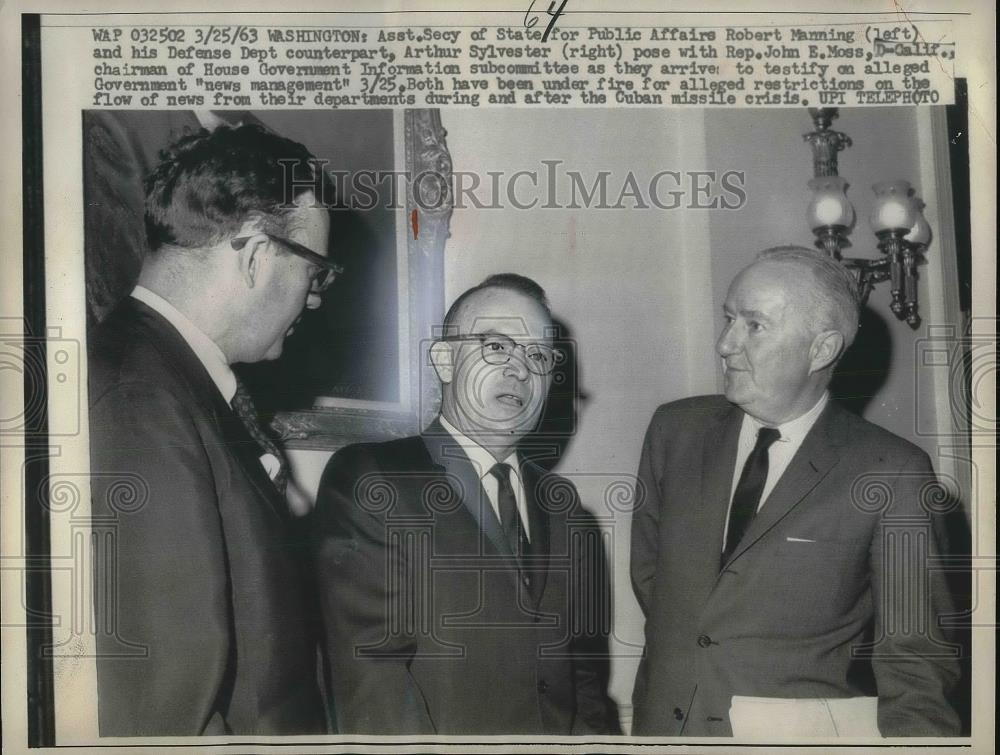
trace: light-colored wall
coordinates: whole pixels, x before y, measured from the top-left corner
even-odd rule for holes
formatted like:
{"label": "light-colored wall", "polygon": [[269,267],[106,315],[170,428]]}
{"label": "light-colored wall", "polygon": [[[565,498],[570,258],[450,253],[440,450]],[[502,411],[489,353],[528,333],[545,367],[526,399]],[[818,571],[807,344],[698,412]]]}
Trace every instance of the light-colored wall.
{"label": "light-colored wall", "polygon": [[[556,471],[575,481],[585,505],[596,514],[608,516],[605,494],[611,481],[635,474],[645,427],[657,404],[685,396],[718,391],[719,372],[712,346],[721,323],[721,306],[730,279],[758,250],[780,243],[810,244],[811,234],[805,222],[812,154],[800,136],[812,127],[805,111],[580,111],[549,109],[446,110],[442,116],[455,171],[545,171],[541,160],[563,160],[562,170],[577,170],[591,179],[601,170],[610,170],[609,187],[620,187],[629,168],[646,180],[659,170],[745,170],[748,206],[739,211],[687,209],[455,209],[445,255],[445,293],[447,302],[491,273],[510,271],[530,276],[547,289],[555,315],[568,325],[577,344],[580,387],[588,398],[580,409],[578,431]],[[852,135],[856,145],[841,157],[841,171],[852,184],[849,194],[858,212],[857,256],[873,255],[867,225],[871,182],[896,177],[920,181],[914,111],[902,108],[847,111],[836,126]],[[915,386],[913,362],[916,334],[888,314],[885,291],[876,291],[871,306],[886,320],[892,342],[890,379],[868,407],[868,418],[923,445],[934,458],[934,443],[913,433],[914,402],[921,401],[933,412],[933,396],[922,395]],[[628,516],[618,513],[613,519],[615,614],[611,694],[627,706],[642,641],[642,622],[628,579]],[[314,491],[328,454],[295,451],[296,475],[307,490]],[[919,295],[926,301],[927,285],[922,281]]]}

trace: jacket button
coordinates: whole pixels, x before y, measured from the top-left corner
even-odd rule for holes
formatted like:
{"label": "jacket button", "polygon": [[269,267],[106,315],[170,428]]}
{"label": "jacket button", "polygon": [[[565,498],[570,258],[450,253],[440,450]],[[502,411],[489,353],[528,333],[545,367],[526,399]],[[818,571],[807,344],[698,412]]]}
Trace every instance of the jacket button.
{"label": "jacket button", "polygon": [[705,635],[702,635],[697,638],[697,643],[699,647],[706,648],[710,646],[713,642],[709,636]]}
{"label": "jacket button", "polygon": [[544,680],[540,680],[537,685],[537,689],[539,693],[546,693],[549,687],[548,683]]}
{"label": "jacket button", "polygon": [[674,718],[679,721],[684,719],[684,714],[680,708],[674,707],[673,712]]}

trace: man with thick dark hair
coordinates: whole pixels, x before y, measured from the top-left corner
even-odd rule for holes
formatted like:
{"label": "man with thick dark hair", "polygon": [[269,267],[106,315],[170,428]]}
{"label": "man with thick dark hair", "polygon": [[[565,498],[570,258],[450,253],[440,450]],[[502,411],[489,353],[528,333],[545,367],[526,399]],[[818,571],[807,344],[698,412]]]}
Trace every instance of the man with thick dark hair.
{"label": "man with thick dark hair", "polygon": [[322,476],[315,513],[316,567],[338,730],[345,733],[494,735],[618,733],[614,707],[606,694],[609,602],[599,535],[568,480],[546,472],[519,450],[519,443],[533,432],[543,409],[556,361],[551,317],[542,287],[521,275],[494,275],[458,298],[445,319],[444,334],[431,345],[430,356],[443,390],[440,416],[419,436],[382,443],[349,446],[334,455]]}
{"label": "man with thick dark hair", "polygon": [[631,577],[645,620],[646,646],[634,690],[634,734],[669,736],[767,736],[771,742],[790,737],[957,736],[960,724],[948,696],[958,676],[957,648],[941,636],[939,620],[952,609],[944,574],[932,566],[943,544],[940,492],[927,455],[912,444],[838,407],[827,392],[833,369],[857,333],[859,306],[856,283],[839,262],[805,248],[783,247],[764,252],[732,281],[724,307],[724,327],[716,345],[724,367],[725,396],[701,396],[662,405],[652,418],[643,448],[632,528]]}
{"label": "man with thick dark hair", "polygon": [[[145,216],[150,248],[134,290],[92,333],[89,346],[89,388],[94,528],[108,532],[109,554],[96,565],[99,724],[101,736],[316,733],[326,728],[317,682],[311,599],[306,594],[283,491],[288,468],[280,450],[259,424],[251,401],[229,365],[275,358],[304,307],[314,308],[339,268],[326,257],[330,224],[322,172],[302,146],[255,126],[223,127],[179,139],[147,179]],[[123,487],[131,492],[131,506],[121,506]]]}

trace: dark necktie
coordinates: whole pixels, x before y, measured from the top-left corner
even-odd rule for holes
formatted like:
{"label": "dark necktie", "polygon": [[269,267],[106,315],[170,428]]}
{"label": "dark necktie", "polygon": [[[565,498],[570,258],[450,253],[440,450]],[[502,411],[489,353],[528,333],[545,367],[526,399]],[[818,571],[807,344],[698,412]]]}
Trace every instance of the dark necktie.
{"label": "dark necktie", "polygon": [[501,527],[513,553],[520,557],[522,552],[522,545],[523,529],[518,511],[515,493],[510,482],[510,474],[511,468],[508,464],[497,463],[489,471],[498,480],[498,505]]}
{"label": "dark necktie", "polygon": [[768,450],[771,445],[780,438],[780,433],[776,428],[764,427],[759,430],[756,442],[745,463],[732,500],[726,537],[726,544],[721,561],[723,566],[735,551],[756,513],[767,478],[769,466]]}
{"label": "dark necktie", "polygon": [[231,402],[232,407],[250,435],[254,439],[264,452],[272,454],[280,463],[279,469],[272,481],[280,492],[284,494],[287,482],[288,464],[284,454],[274,441],[267,434],[261,425],[252,399],[244,384],[238,378],[236,392]]}

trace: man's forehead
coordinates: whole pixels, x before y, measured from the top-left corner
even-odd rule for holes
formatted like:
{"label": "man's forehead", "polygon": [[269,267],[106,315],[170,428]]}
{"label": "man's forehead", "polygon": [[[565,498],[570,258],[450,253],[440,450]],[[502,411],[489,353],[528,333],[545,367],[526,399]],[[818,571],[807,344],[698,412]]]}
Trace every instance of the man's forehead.
{"label": "man's forehead", "polygon": [[727,306],[734,309],[771,309],[784,306],[793,300],[797,287],[804,283],[796,278],[795,271],[788,266],[765,262],[756,263],[741,272],[730,287],[726,302]]}
{"label": "man's forehead", "polygon": [[514,337],[519,336],[529,336],[533,338],[551,338],[554,328],[543,307],[531,297],[516,291],[498,288],[492,288],[479,291],[469,296],[460,308],[455,321],[462,333],[500,333]]}

